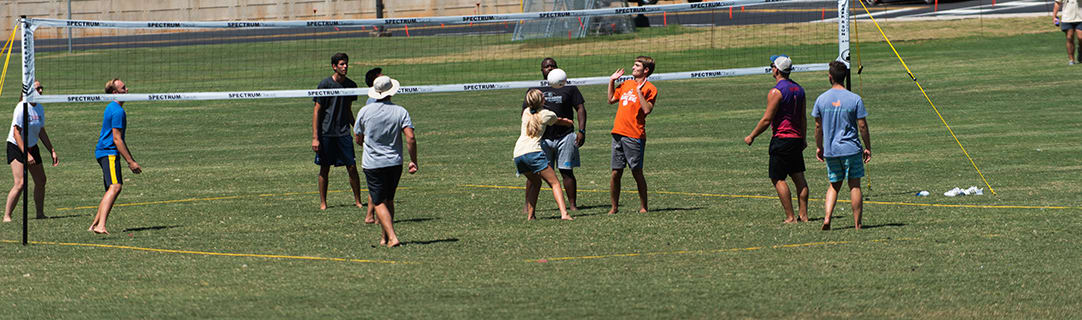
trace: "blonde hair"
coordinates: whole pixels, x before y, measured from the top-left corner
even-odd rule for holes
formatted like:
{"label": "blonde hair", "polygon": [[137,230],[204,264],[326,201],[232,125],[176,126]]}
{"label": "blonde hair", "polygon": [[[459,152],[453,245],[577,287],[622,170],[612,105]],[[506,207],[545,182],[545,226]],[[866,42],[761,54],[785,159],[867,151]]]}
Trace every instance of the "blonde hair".
{"label": "blonde hair", "polygon": [[105,93],[107,94],[111,94],[116,93],[119,89],[117,86],[117,82],[121,80],[118,78],[114,78],[106,83],[105,88]]}
{"label": "blonde hair", "polygon": [[538,137],[542,132],[542,120],[539,113],[544,104],[544,96],[540,90],[536,89],[530,89],[526,95],[525,100],[531,114],[531,118],[527,123],[526,132],[529,137]]}

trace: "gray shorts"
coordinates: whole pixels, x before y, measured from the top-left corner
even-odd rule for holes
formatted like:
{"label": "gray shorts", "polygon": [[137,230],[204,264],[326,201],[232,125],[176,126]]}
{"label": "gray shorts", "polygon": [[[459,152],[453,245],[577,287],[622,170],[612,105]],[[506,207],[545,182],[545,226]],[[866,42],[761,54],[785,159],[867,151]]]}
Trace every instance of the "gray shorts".
{"label": "gray shorts", "polygon": [[548,160],[551,167],[563,170],[569,170],[580,166],[579,148],[575,145],[577,137],[577,133],[572,132],[559,139],[542,139],[541,144],[542,149]]}
{"label": "gray shorts", "polygon": [[1065,32],[1071,29],[1082,30],[1082,22],[1060,22],[1060,24],[1061,30]]}
{"label": "gray shorts", "polygon": [[643,169],[643,162],[645,146],[646,141],[645,137],[640,139],[632,138],[616,134],[612,134],[613,139],[611,145],[612,149],[611,168],[615,170],[629,167],[633,169]]}

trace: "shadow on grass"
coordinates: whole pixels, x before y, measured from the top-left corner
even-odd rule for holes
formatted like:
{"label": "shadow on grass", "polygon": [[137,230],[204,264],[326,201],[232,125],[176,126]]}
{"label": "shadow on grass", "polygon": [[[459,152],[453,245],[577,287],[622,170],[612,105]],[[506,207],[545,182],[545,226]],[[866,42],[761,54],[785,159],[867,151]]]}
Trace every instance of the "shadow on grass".
{"label": "shadow on grass", "polygon": [[647,212],[650,213],[657,212],[678,211],[693,211],[700,210],[703,208],[701,207],[691,207],[689,208],[670,208],[652,209]]}
{"label": "shadow on grass", "polygon": [[395,220],[394,223],[405,223],[422,222],[434,220],[436,220],[439,218],[412,218],[414,219],[409,219]]}
{"label": "shadow on grass", "polygon": [[146,227],[130,228],[122,230],[122,232],[133,232],[142,231],[161,230],[174,228],[181,227],[180,225],[175,225],[171,226],[158,226]]}
{"label": "shadow on grass", "polygon": [[[903,227],[907,225],[903,223],[888,223],[890,224],[870,225],[866,225],[862,226],[862,229],[872,229],[886,227]],[[851,225],[849,226],[838,228],[832,228],[832,230],[836,230],[855,229],[855,227]]]}
{"label": "shadow on grass", "polygon": [[442,243],[446,243],[457,242],[460,240],[457,238],[450,238],[446,239],[442,239],[423,241],[412,241],[402,242],[401,245],[424,245]]}
{"label": "shadow on grass", "polygon": [[63,219],[67,218],[82,217],[86,215],[71,214],[73,215],[48,216],[43,219]]}

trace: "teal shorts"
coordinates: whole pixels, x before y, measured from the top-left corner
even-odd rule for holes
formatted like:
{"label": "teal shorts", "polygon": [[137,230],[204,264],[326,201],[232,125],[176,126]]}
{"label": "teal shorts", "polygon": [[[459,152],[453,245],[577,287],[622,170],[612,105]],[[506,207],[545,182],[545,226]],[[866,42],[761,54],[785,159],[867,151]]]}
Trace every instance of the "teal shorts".
{"label": "teal shorts", "polygon": [[858,153],[850,156],[834,157],[826,157],[826,161],[828,174],[828,178],[831,183],[840,182],[847,179],[857,179],[864,176],[864,170],[862,153]]}

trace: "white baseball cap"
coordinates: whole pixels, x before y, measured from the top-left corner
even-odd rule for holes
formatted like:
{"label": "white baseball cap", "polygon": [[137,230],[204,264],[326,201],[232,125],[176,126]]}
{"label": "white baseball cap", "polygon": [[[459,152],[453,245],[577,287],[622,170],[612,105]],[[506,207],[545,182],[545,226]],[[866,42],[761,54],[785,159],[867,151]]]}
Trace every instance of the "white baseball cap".
{"label": "white baseball cap", "polygon": [[373,82],[373,85],[368,92],[368,96],[375,99],[382,99],[396,94],[400,88],[400,82],[384,75],[376,78]]}
{"label": "white baseball cap", "polygon": [[775,55],[770,57],[770,59],[772,66],[777,68],[780,71],[784,73],[788,73],[792,71],[792,60],[788,56],[783,54],[778,54],[780,55]]}

